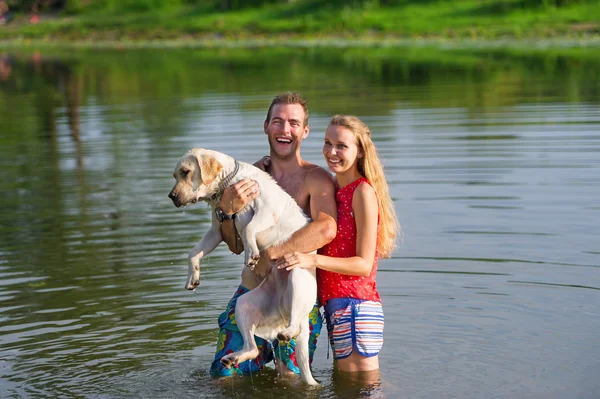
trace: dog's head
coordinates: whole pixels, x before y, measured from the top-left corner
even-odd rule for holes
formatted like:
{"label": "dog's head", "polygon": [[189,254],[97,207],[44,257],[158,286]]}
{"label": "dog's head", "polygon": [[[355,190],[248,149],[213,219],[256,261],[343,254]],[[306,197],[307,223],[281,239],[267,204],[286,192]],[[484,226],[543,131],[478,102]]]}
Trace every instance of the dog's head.
{"label": "dog's head", "polygon": [[177,163],[173,175],[176,181],[175,185],[168,196],[173,202],[176,207],[184,206],[190,203],[195,203],[199,200],[204,200],[210,198],[216,191],[218,187],[218,181],[216,181],[223,166],[216,158],[203,149],[192,149],[185,154]]}

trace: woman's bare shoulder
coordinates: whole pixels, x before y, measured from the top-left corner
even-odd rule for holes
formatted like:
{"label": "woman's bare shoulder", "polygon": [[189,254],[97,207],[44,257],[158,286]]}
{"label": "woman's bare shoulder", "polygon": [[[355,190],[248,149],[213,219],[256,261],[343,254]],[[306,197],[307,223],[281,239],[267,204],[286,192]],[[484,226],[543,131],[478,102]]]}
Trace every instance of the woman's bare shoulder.
{"label": "woman's bare shoulder", "polygon": [[365,182],[361,182],[357,187],[354,192],[353,202],[358,201],[365,204],[370,203],[377,203],[377,197],[374,188],[369,184]]}

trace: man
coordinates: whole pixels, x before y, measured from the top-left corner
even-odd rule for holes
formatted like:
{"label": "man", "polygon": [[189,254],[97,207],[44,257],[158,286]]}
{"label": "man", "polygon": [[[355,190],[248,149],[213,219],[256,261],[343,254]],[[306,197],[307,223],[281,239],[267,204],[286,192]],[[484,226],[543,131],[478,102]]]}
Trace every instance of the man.
{"label": "man", "polygon": [[[274,351],[279,370],[290,373],[300,374],[295,362],[295,340],[285,344],[275,343],[275,350],[271,350],[271,344],[255,336],[260,355],[253,361],[249,361],[227,370],[218,360],[225,355],[240,349],[244,342],[235,323],[235,305],[239,296],[257,287],[262,279],[258,274],[267,269],[271,262],[288,253],[296,251],[307,252],[316,250],[328,243],[335,237],[337,227],[336,222],[335,188],[331,174],[323,168],[305,161],[300,154],[301,143],[309,134],[307,101],[297,93],[287,92],[276,96],[270,105],[264,124],[264,131],[268,138],[270,149],[270,163],[259,161],[257,165],[268,172],[288,194],[292,196],[307,215],[312,218],[312,222],[292,235],[290,239],[282,245],[271,247],[261,253],[261,257],[254,273],[245,267],[242,272],[242,283],[229,303],[227,309],[219,318],[219,339],[215,356],[211,369],[212,376],[228,376],[234,374],[247,374],[258,371],[271,359]],[[233,215],[243,209],[247,202],[257,197],[258,189],[256,182],[245,179],[225,190],[219,205],[223,215],[221,227],[224,239],[233,252],[241,253],[243,249],[234,226]],[[317,305],[310,314],[311,334],[309,344],[311,363],[316,345],[316,340],[321,330],[321,321]]]}

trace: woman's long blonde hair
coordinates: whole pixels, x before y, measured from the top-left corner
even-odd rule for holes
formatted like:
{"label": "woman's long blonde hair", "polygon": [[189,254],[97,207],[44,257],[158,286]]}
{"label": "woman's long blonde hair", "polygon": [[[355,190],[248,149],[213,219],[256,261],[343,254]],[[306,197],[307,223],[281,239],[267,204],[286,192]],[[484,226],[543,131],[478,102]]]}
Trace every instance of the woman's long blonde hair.
{"label": "woman's long blonde hair", "polygon": [[361,149],[364,155],[358,159],[357,164],[359,173],[363,176],[368,179],[376,194],[378,202],[379,210],[380,222],[378,230],[378,248],[380,257],[390,257],[396,246],[396,238],[400,232],[400,225],[397,218],[393,202],[389,194],[389,188],[384,174],[383,167],[374,144],[371,138],[371,132],[368,126],[357,117],[349,115],[334,115],[331,119],[329,125],[345,127],[353,133],[356,139],[360,151]]}

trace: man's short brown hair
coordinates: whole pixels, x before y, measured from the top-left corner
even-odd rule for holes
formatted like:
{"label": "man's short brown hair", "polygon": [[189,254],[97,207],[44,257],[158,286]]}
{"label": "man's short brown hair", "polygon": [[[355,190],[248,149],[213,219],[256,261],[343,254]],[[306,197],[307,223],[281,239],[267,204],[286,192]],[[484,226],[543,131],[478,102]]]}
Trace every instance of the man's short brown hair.
{"label": "man's short brown hair", "polygon": [[307,100],[298,93],[296,92],[285,92],[276,95],[272,101],[267,114],[265,122],[268,124],[270,122],[272,109],[275,105],[284,104],[297,104],[301,105],[304,111],[305,115],[303,122],[305,127],[308,123],[308,115]]}

